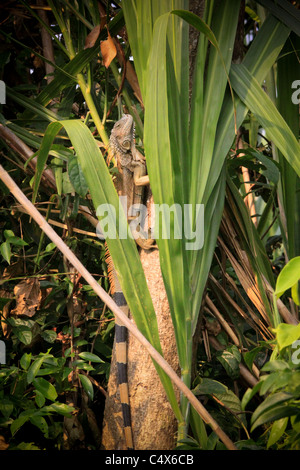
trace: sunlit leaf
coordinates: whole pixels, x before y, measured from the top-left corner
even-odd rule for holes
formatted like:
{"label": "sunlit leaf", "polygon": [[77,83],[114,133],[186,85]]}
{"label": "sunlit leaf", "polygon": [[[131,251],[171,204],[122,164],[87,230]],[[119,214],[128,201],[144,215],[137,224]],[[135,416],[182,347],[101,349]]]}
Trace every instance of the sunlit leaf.
{"label": "sunlit leaf", "polygon": [[87,376],[82,374],[79,374],[79,377],[82,385],[90,400],[92,401],[94,397],[93,385]]}
{"label": "sunlit leaf", "polygon": [[79,357],[80,357],[85,360],[88,361],[99,363],[103,363],[104,362],[100,357],[95,354],[88,352],[84,352],[84,351],[79,353]]}
{"label": "sunlit leaf", "polygon": [[6,260],[8,264],[10,264],[11,252],[10,244],[7,240],[0,245],[1,256],[2,255],[5,260]]}
{"label": "sunlit leaf", "polygon": [[286,417],[278,420],[274,422],[271,428],[271,431],[268,440],[267,444],[267,448],[271,447],[274,444],[279,440],[284,433],[288,423],[288,417]]}
{"label": "sunlit leaf", "polygon": [[69,158],[68,163],[68,172],[70,181],[75,190],[80,196],[85,197],[88,191],[88,186],[85,179],[78,161],[77,157],[73,156]]}
{"label": "sunlit leaf", "polygon": [[276,282],[276,286],[275,295],[279,297],[288,289],[292,287],[297,284],[300,279],[300,255],[290,260],[284,267],[279,274]]}
{"label": "sunlit leaf", "polygon": [[274,330],[279,348],[282,349],[293,344],[294,342],[300,338],[300,323],[297,325],[293,325],[282,323],[280,323]]}
{"label": "sunlit leaf", "polygon": [[55,401],[57,397],[57,393],[55,387],[48,381],[41,377],[39,377],[33,379],[33,384],[36,389],[47,398],[52,401]]}

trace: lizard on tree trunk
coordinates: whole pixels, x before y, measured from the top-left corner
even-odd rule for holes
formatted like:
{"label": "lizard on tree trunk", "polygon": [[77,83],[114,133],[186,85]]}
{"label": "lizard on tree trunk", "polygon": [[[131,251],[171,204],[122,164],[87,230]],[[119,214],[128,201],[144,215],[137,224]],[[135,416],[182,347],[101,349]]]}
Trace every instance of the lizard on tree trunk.
{"label": "lizard on tree trunk", "polygon": [[[127,207],[124,208],[127,214],[132,214],[132,208],[135,208],[142,203],[143,186],[149,182],[146,172],[146,166],[145,159],[138,151],[135,147],[134,136],[134,123],[131,115],[125,114],[120,120],[116,122],[111,132],[110,141],[109,145],[112,155],[116,160],[119,172],[116,177],[114,183],[119,196],[126,196],[127,200]],[[126,443],[128,449],[133,449],[133,442],[130,411],[127,371],[127,329],[116,318],[115,331],[115,341],[118,379],[124,426],[124,431]],[[128,317],[129,313],[129,309],[120,285],[110,254],[107,249],[106,259],[113,298],[117,304],[124,312]],[[153,240],[144,238],[137,229],[133,235],[138,245],[145,249],[153,248]]]}

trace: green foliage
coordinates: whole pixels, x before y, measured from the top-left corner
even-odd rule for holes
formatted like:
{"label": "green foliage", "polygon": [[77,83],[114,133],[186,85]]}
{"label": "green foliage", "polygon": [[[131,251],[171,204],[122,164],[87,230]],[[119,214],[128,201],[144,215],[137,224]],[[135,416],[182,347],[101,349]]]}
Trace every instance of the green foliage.
{"label": "green foliage", "polygon": [[[263,400],[256,408],[251,417],[251,433],[259,427],[263,427],[266,431],[265,435],[267,448],[275,448],[300,449],[299,431],[300,415],[299,398],[300,400],[300,380],[299,341],[294,339],[300,338],[299,328],[293,325],[287,325],[281,324],[276,331],[276,336],[279,348],[281,351],[278,355],[266,363],[261,369],[260,381],[252,390],[248,389],[243,398],[242,402],[243,410],[247,407],[255,395],[259,394]],[[284,342],[284,338],[279,335],[282,326],[290,326],[289,333],[285,338],[289,337],[289,341]],[[294,336],[290,330],[295,331]]]}
{"label": "green foliage", "polygon": [[[9,265],[11,261],[11,257],[15,254],[12,251],[11,246],[16,247],[22,247],[28,245],[22,238],[15,236],[12,230],[3,230],[4,240],[6,240],[2,242],[0,246],[0,251],[2,256]],[[20,248],[16,250],[20,251]]]}
{"label": "green foliage", "polygon": [[[34,356],[30,353],[24,353],[20,359],[19,363],[19,367],[13,366],[2,367],[0,374],[2,386],[0,405],[0,410],[2,415],[0,423],[3,430],[9,429],[13,438],[25,424],[29,422],[40,430],[45,438],[48,439],[61,436],[57,443],[58,449],[61,445],[62,423],[62,417],[70,417],[76,409],[57,400],[71,387],[68,381],[68,373],[72,370],[66,366],[66,358],[56,358],[49,352]],[[51,375],[51,383],[49,381]]]}

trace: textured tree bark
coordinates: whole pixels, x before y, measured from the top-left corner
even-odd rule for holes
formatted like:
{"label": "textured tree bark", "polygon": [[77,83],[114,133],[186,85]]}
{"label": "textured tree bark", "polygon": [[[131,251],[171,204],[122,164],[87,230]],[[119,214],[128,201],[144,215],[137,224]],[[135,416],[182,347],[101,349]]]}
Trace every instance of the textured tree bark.
{"label": "textured tree bark", "polygon": [[[139,342],[129,335],[128,348],[128,371],[134,447],[137,450],[169,450],[174,448],[176,441],[177,422],[174,415],[151,359]],[[175,371],[179,372],[179,367],[173,327],[170,316],[169,306],[160,269],[159,256],[158,250],[146,251],[142,249],[141,258],[150,292],[157,317],[159,332],[164,356]],[[126,449],[123,431],[122,415],[116,376],[116,362],[114,351],[113,354],[110,376],[108,386],[108,396],[106,400],[102,442],[103,448],[107,450]]]}

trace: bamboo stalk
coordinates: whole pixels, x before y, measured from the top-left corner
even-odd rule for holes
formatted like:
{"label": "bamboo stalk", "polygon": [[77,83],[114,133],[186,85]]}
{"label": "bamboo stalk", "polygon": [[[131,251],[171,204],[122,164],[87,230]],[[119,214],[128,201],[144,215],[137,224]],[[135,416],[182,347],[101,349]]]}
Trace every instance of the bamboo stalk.
{"label": "bamboo stalk", "polygon": [[0,178],[9,189],[14,196],[24,207],[44,232],[50,238],[69,261],[88,283],[102,300],[108,307],[128,329],[133,335],[146,349],[151,356],[164,371],[187,398],[205,423],[209,424],[213,430],[224,444],[230,450],[237,450],[236,446],[213,418],[187,386],[181,380],[173,369],[142,334],[128,317],[122,311],[102,287],[97,282],[78,259],[70,249],[56,233],[30,201],[27,198],[0,164]]}

